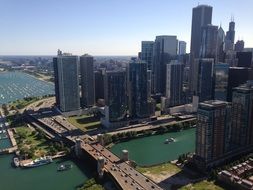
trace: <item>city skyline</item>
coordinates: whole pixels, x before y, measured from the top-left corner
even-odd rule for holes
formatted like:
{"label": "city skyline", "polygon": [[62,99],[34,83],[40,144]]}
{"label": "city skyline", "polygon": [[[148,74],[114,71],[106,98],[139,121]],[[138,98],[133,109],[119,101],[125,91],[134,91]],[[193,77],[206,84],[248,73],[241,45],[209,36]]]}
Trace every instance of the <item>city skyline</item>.
{"label": "city skyline", "polygon": [[147,41],[154,40],[157,35],[177,35],[178,39],[187,42],[187,52],[189,52],[190,44],[192,8],[200,4],[207,4],[213,7],[213,19],[212,23],[215,25],[222,25],[224,31],[228,31],[228,26],[232,15],[235,21],[235,41],[244,39],[245,43],[245,47],[253,47],[253,38],[251,34],[253,31],[249,26],[248,18],[252,18],[253,14],[250,9],[253,2],[249,0],[243,0],[240,4],[240,11],[236,0],[219,2],[221,1],[214,0],[209,2],[192,0],[183,3],[169,2],[161,0],[159,3],[151,1],[140,2],[132,1],[124,1],[118,2],[114,0],[103,2],[94,1],[90,2],[77,1],[71,4],[66,1],[35,1],[27,0],[24,2],[1,0],[1,4],[0,13],[2,29],[0,33],[1,48],[0,49],[0,55],[55,55],[58,48],[64,51],[79,55],[87,52],[93,55],[135,55],[141,50],[141,41]]}

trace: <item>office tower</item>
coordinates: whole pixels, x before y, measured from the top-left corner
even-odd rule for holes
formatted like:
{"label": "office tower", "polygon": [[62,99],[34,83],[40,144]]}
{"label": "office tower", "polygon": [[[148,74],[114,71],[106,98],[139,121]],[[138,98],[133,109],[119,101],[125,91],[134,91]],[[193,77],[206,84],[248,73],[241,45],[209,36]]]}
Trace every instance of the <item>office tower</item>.
{"label": "office tower", "polygon": [[213,58],[215,61],[216,63],[217,57],[217,52],[218,48],[217,44],[218,36],[218,26],[214,26],[214,25],[209,24],[207,25],[202,27],[202,31],[201,35],[202,35],[201,41],[200,54],[200,58]]}
{"label": "office tower", "polygon": [[249,82],[238,87],[234,88],[232,102],[232,144],[234,149],[239,148],[245,148],[250,145],[253,145],[253,83],[249,81]]}
{"label": "office tower", "polygon": [[86,107],[93,106],[95,103],[95,89],[94,76],[94,72],[93,63],[94,61],[92,56],[86,54],[82,56],[80,56],[80,65],[81,83],[81,90],[82,96],[81,101],[82,107]]}
{"label": "office tower", "polygon": [[226,52],[230,50],[234,50],[234,46],[235,32],[235,22],[233,20],[232,18],[232,20],[229,24],[229,31],[227,31],[225,39],[225,50]]}
{"label": "office tower", "polygon": [[127,83],[128,89],[128,98],[129,116],[132,118],[140,118],[149,117],[148,102],[147,73],[147,66],[146,62],[139,60],[135,60],[131,62],[130,62],[128,66],[128,75],[127,80],[128,78],[128,85]]}
{"label": "office tower", "polygon": [[213,99],[214,92],[214,59],[210,59],[204,58],[206,59],[199,59],[198,64],[198,80],[197,93],[199,97],[200,102]]}
{"label": "office tower", "polygon": [[98,99],[104,99],[104,81],[105,69],[102,69],[94,72],[95,78],[95,100],[98,101]]}
{"label": "office tower", "polygon": [[113,122],[122,120],[126,117],[127,109],[127,103],[126,82],[126,72],[124,71],[109,71],[105,73],[104,84],[105,101],[106,117],[109,122]]}
{"label": "office tower", "polygon": [[[55,89],[55,96],[56,102],[55,104],[58,108],[60,104],[59,86],[59,82],[58,79],[59,81],[58,72],[58,68],[57,64],[58,65],[57,61],[57,57],[54,57],[53,60],[54,78],[55,87],[54,85]],[[59,52],[61,50],[58,50],[58,54]]]}
{"label": "office tower", "polygon": [[154,41],[142,41],[141,44],[141,58],[139,58],[147,63],[148,70],[152,70],[152,66],[153,52]]}
{"label": "office tower", "polygon": [[179,105],[182,103],[183,85],[183,68],[184,70],[183,64],[179,63],[180,62],[173,60],[175,61],[171,61],[170,64],[167,64],[166,69],[166,98],[168,99],[169,105],[170,107]]}
{"label": "office tower", "polygon": [[197,120],[198,120],[197,124],[196,135],[196,155],[200,161],[204,162],[206,168],[211,164],[211,163],[217,159],[221,158],[229,149],[230,136],[231,122],[231,105],[227,102],[216,100],[210,100],[199,104],[197,115]]}
{"label": "office tower", "polygon": [[194,8],[193,7],[192,18],[191,39],[191,46],[190,51],[194,58],[199,58],[200,49],[201,45],[201,41],[202,27],[212,23],[212,7],[210,6],[204,5],[200,5]]}
{"label": "office tower", "polygon": [[148,99],[152,98],[151,97],[151,94],[152,90],[151,92],[152,88],[152,71],[151,70],[147,70],[147,89],[148,93],[147,91],[148,95]]}
{"label": "office tower", "polygon": [[[212,23],[212,7],[210,6],[204,5],[200,5],[194,8],[193,9],[192,14],[192,18],[191,37],[190,58],[190,89],[194,89],[194,85],[196,85],[194,82],[194,78],[197,74],[198,70],[194,67],[195,63],[195,60],[193,59],[199,58],[201,43],[201,41],[202,27]],[[194,90],[191,90],[193,95],[195,93]]]}
{"label": "office tower", "polygon": [[226,52],[225,55],[225,63],[227,63],[231,66],[229,67],[236,67],[237,65],[237,63],[236,52],[232,50],[230,50]]}
{"label": "office tower", "polygon": [[228,90],[227,101],[230,102],[232,101],[232,96],[233,88],[237,87],[245,83],[249,80],[253,80],[253,69],[249,68],[241,67],[230,67],[229,69],[228,86]]}
{"label": "office tower", "polygon": [[214,94],[214,98],[215,100],[219,100],[226,101],[227,99],[228,80],[229,67],[230,66],[226,63],[217,63],[219,64],[215,64],[214,69],[215,81]]}
{"label": "office tower", "polygon": [[238,60],[237,65],[239,67],[249,67],[247,68],[251,67],[252,63],[252,52],[237,52],[236,54],[237,62]]}
{"label": "office tower", "polygon": [[225,60],[224,44],[225,38],[225,33],[222,27],[220,26],[218,30],[217,45],[217,61],[220,62],[224,62]]}
{"label": "office tower", "polygon": [[184,41],[179,41],[178,50],[178,55],[185,55],[186,53],[186,42]]}
{"label": "office tower", "polygon": [[235,45],[235,51],[238,52],[242,52],[244,49],[244,41],[242,40],[238,40]]}
{"label": "office tower", "polygon": [[80,93],[79,89],[78,70],[78,58],[77,56],[73,56],[70,54],[60,54],[55,58],[54,59],[55,79],[55,83],[56,103],[57,103],[60,110],[64,112],[72,111],[80,109]]}
{"label": "office tower", "polygon": [[152,65],[154,76],[154,93],[159,94],[159,93],[164,94],[165,94],[166,82],[166,64],[169,63],[172,58],[177,55],[178,41],[176,36],[157,36],[155,41],[154,48],[153,61]]}

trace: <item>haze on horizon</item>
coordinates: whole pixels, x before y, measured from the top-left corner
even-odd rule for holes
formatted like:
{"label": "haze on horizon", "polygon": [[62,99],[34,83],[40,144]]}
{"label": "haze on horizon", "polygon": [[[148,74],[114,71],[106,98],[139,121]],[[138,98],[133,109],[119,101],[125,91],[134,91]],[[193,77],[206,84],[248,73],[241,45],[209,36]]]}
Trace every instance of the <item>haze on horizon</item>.
{"label": "haze on horizon", "polygon": [[141,45],[141,41],[148,40],[154,40],[156,35],[177,35],[178,39],[187,42],[187,52],[189,52],[191,31],[192,8],[200,4],[207,4],[213,7],[213,25],[221,25],[226,33],[228,29],[228,24],[232,14],[236,24],[236,35],[235,40],[242,39],[245,41],[245,47],[253,47],[253,27],[251,19],[253,15],[252,9],[253,5],[253,0],[242,0],[239,2],[236,0],[211,0],[207,1],[199,0],[176,1],[158,0],[143,0],[139,1],[133,0],[110,0],[106,1],[92,0],[77,0],[73,1],[61,0],[0,0],[0,22],[1,26],[0,35],[0,55],[55,55],[58,49],[75,54],[80,55],[84,53],[88,53],[92,55],[135,55],[140,51]]}

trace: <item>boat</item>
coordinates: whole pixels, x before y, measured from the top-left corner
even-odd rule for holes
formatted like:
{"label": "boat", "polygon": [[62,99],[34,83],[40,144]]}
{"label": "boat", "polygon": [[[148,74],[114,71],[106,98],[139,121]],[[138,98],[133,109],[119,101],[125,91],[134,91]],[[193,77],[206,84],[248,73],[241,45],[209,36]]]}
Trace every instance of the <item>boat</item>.
{"label": "boat", "polygon": [[173,142],[175,142],[175,139],[173,138],[168,138],[170,139],[166,139],[164,143],[167,144]]}
{"label": "boat", "polygon": [[23,167],[27,168],[31,168],[40,166],[52,163],[53,161],[51,156],[43,156],[45,157],[41,157],[30,162],[25,164],[23,164]]}
{"label": "boat", "polygon": [[13,158],[13,162],[16,168],[17,167],[20,165],[19,159],[16,157]]}
{"label": "boat", "polygon": [[61,164],[57,169],[57,171],[64,171],[68,170],[72,168],[72,165],[70,164]]}

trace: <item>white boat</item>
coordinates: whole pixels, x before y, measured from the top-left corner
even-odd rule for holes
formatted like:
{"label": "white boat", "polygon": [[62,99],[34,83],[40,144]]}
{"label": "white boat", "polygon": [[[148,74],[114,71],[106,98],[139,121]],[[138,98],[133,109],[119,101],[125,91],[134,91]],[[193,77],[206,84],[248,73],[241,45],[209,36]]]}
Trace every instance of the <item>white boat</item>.
{"label": "white boat", "polygon": [[166,139],[164,143],[167,144],[173,142],[175,142],[175,139],[173,138],[168,138],[170,139]]}
{"label": "white boat", "polygon": [[17,167],[20,165],[19,159],[16,157],[14,157],[13,160],[14,165]]}
{"label": "white boat", "polygon": [[43,156],[45,157],[41,157],[30,162],[23,165],[23,167],[27,168],[31,168],[40,166],[52,163],[53,161],[51,156]]}

